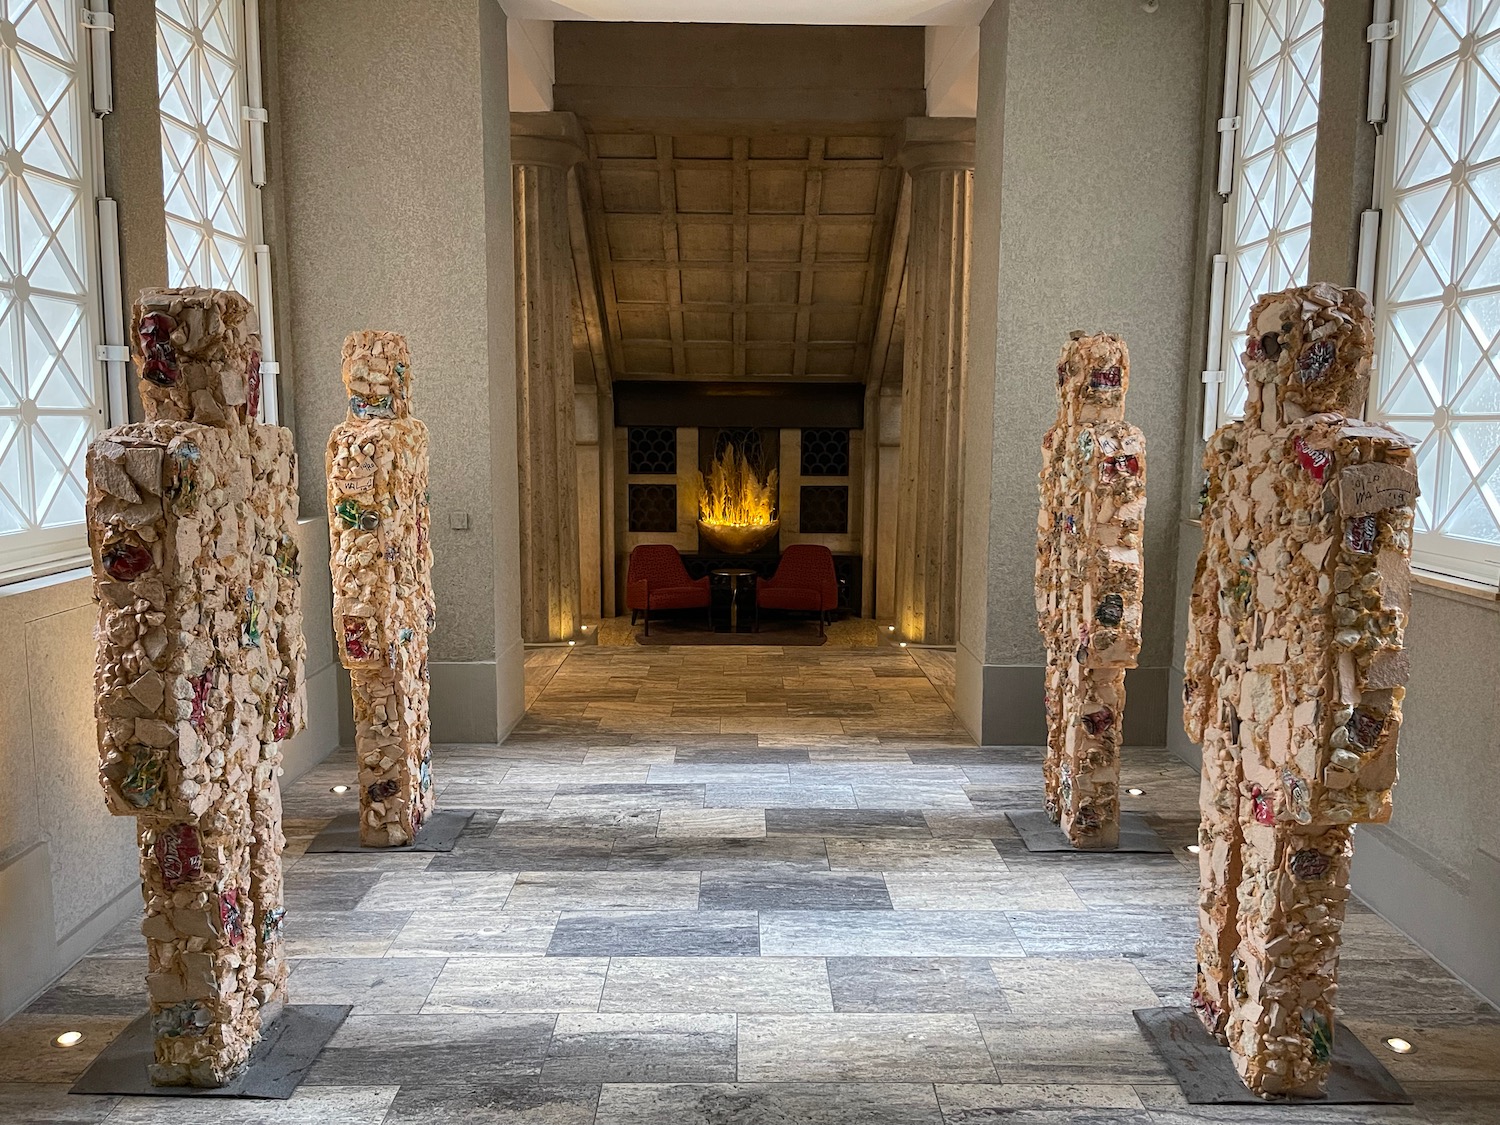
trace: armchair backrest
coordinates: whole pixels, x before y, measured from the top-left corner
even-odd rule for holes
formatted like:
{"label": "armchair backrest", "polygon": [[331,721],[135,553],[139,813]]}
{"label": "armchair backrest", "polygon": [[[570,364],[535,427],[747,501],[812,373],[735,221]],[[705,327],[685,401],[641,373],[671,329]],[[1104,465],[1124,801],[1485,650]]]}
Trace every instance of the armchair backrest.
{"label": "armchair backrest", "polygon": [[629,556],[627,583],[646,582],[652,587],[671,587],[691,584],[691,580],[677,548],[668,544],[643,544],[634,548]]}
{"label": "armchair backrest", "polygon": [[830,608],[838,605],[838,582],[832,553],[827,547],[813,544],[794,544],[787,547],[783,553],[775,575],[775,583],[819,589]]}

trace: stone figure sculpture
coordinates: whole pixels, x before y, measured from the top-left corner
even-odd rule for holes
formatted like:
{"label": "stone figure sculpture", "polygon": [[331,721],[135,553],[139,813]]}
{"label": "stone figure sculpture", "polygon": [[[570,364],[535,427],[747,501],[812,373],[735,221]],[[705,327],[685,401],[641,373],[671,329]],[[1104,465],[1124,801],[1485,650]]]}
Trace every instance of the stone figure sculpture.
{"label": "stone figure sculpture", "polygon": [[264,1026],[285,1000],[286,963],[282,935],[280,744],[305,723],[304,655],[296,543],[296,462],[290,430],[256,422],[260,386],[258,322],[247,301],[234,292],[188,288],[147,290],[134,305],[140,392],[146,420],[105,432],[87,450],[88,530],[100,613],[95,683],[102,780],[110,812],[138,820],[155,1053],[149,1076],[156,1085],[221,1086],[243,1067]]}
{"label": "stone figure sculpture", "polygon": [[1193,585],[1184,690],[1186,731],[1203,746],[1199,966],[1193,1005],[1206,1026],[1227,1044],[1245,1085],[1257,1095],[1318,1095],[1330,1071],[1339,946],[1352,848],[1351,825],[1389,819],[1407,662],[1402,646],[1410,599],[1409,555],[1417,484],[1411,443],[1393,430],[1352,417],[1365,403],[1371,363],[1372,325],[1368,300],[1358,291],[1319,284],[1263,295],[1251,311],[1245,357],[1249,393],[1245,419],[1219,429],[1205,451],[1204,545]]}
{"label": "stone figure sculpture", "polygon": [[405,338],[392,332],[360,331],[347,336],[342,350],[342,374],[349,400],[348,417],[330,434],[326,464],[334,598],[333,614],[340,659],[351,675],[359,775],[361,845],[380,847],[412,844],[434,806],[430,756],[428,702],[428,635],[434,625],[428,495],[428,431],[410,412],[412,368]]}
{"label": "stone figure sculpture", "polygon": [[1047,648],[1046,693],[1048,744],[1044,768],[1047,812],[1077,849],[1109,849],[1119,845],[1119,760],[1125,697],[1125,670],[1135,666],[1140,647],[1143,526],[1146,500],[1144,439],[1140,431],[1122,418],[1130,372],[1125,341],[1114,335],[1073,333],[1062,351],[1057,369],[1059,406],[1057,419],[1043,438],[1036,578],[1037,620]]}

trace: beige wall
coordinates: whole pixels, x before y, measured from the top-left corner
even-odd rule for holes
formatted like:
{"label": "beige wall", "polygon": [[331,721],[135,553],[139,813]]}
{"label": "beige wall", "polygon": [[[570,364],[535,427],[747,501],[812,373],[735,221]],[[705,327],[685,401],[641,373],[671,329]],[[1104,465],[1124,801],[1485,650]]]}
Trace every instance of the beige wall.
{"label": "beige wall", "polygon": [[[513,291],[504,15],[493,0],[331,0],[313,4],[282,1],[276,11],[277,87],[282,165],[271,172],[285,202],[283,232],[288,285],[278,304],[288,323],[298,367],[293,381],[304,513],[325,511],[324,450],[328,433],[346,412],[338,365],[342,340],[353,329],[376,327],[403,332],[411,343],[417,413],[432,430],[431,482],[437,627],[432,639],[433,734],[436,740],[492,740],[519,716],[521,694],[515,551],[516,495]],[[496,615],[510,624],[501,634],[500,672],[496,673]]]}
{"label": "beige wall", "polygon": [[739,119],[840,122],[862,125],[923,115],[926,106],[924,33],[921,27],[866,27],[560,22],[554,25],[555,108],[598,119],[665,119],[722,122]]}
{"label": "beige wall", "polygon": [[1036,743],[1043,733],[1041,648],[1033,602],[1037,468],[1042,434],[1055,416],[1055,359],[1071,328],[1122,333],[1130,346],[1132,379],[1126,416],[1145,431],[1149,464],[1144,643],[1139,668],[1128,677],[1127,742],[1160,744],[1165,735],[1164,690],[1170,651],[1178,519],[1171,500],[1178,494],[1182,414],[1198,374],[1189,357],[1201,139],[1199,130],[1206,21],[1200,5],[1168,4],[1149,14],[1134,4],[1101,4],[1094,0],[995,0],[981,28],[969,405],[958,681],[960,717],[984,741]]}

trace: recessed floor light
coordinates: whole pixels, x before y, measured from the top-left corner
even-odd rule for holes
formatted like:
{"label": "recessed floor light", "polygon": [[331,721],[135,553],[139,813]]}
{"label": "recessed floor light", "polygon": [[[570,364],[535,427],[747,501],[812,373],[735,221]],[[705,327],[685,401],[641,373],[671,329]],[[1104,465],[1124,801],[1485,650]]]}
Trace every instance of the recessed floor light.
{"label": "recessed floor light", "polygon": [[1190,853],[1195,855],[1200,853],[1201,849],[1199,845],[1195,844],[1191,845],[1188,845],[1186,850]]}
{"label": "recessed floor light", "polygon": [[896,629],[896,625],[888,625],[887,627],[888,631],[894,633]]}
{"label": "recessed floor light", "polygon": [[1131,787],[1126,790],[1127,794],[1137,797],[1143,796],[1145,792],[1143,789],[1136,787]]}
{"label": "recessed floor light", "polygon": [[57,1036],[53,1041],[54,1045],[61,1048],[70,1048],[77,1045],[83,1038],[83,1033],[76,1031],[67,1031]]}
{"label": "recessed floor light", "polygon": [[330,787],[330,792],[337,794],[342,794],[346,793],[350,790],[350,786],[346,784],[338,784]]}
{"label": "recessed floor light", "polygon": [[899,646],[903,648],[908,647],[908,642],[904,641],[899,642]]}
{"label": "recessed floor light", "polygon": [[567,641],[568,647],[572,647],[576,645],[576,641],[572,639]]}
{"label": "recessed floor light", "polygon": [[1392,1036],[1384,1039],[1383,1042],[1393,1053],[1404,1054],[1412,1053],[1415,1049],[1411,1043],[1403,1038]]}

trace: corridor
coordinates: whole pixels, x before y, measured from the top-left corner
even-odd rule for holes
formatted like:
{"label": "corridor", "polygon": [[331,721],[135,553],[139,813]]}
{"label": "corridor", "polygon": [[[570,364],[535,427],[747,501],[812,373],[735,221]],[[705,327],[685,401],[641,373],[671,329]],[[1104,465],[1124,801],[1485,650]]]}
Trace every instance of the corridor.
{"label": "corridor", "polygon": [[[53,988],[0,1029],[0,1120],[132,1123],[368,1122],[372,1125],[722,1125],[726,1124],[969,1125],[983,1121],[1147,1125],[1280,1119],[1274,1107],[1188,1108],[1132,1022],[1132,1008],[1186,1002],[1193,973],[1196,775],[1161,751],[1128,751],[1123,783],[1145,791],[1132,802],[1177,849],[1172,856],[1027,854],[1002,814],[1042,802],[1038,749],[965,747],[939,719],[936,690],[906,654],[896,651],[584,651],[532,663],[539,694],[521,729],[502,747],[443,746],[436,753],[439,807],[478,810],[451,854],[303,854],[312,835],[355,797],[329,791],[353,776],[352,755],[342,750],[289,787],[285,800],[293,1003],[351,1003],[355,1009],[290,1103],[70,1098],[66,1084],[140,1009],[145,947],[136,920],[122,925]],[[1345,931],[1346,1024],[1372,1046],[1396,1033],[1419,1045],[1411,1056],[1381,1056],[1416,1099],[1416,1107],[1301,1109],[1306,1122],[1482,1123],[1500,1119],[1500,1017],[1376,916],[1355,905]],[[49,1046],[64,1027],[86,1035],[74,1051]],[[722,723],[696,705],[710,696]],[[876,736],[870,721],[904,732]]]}

